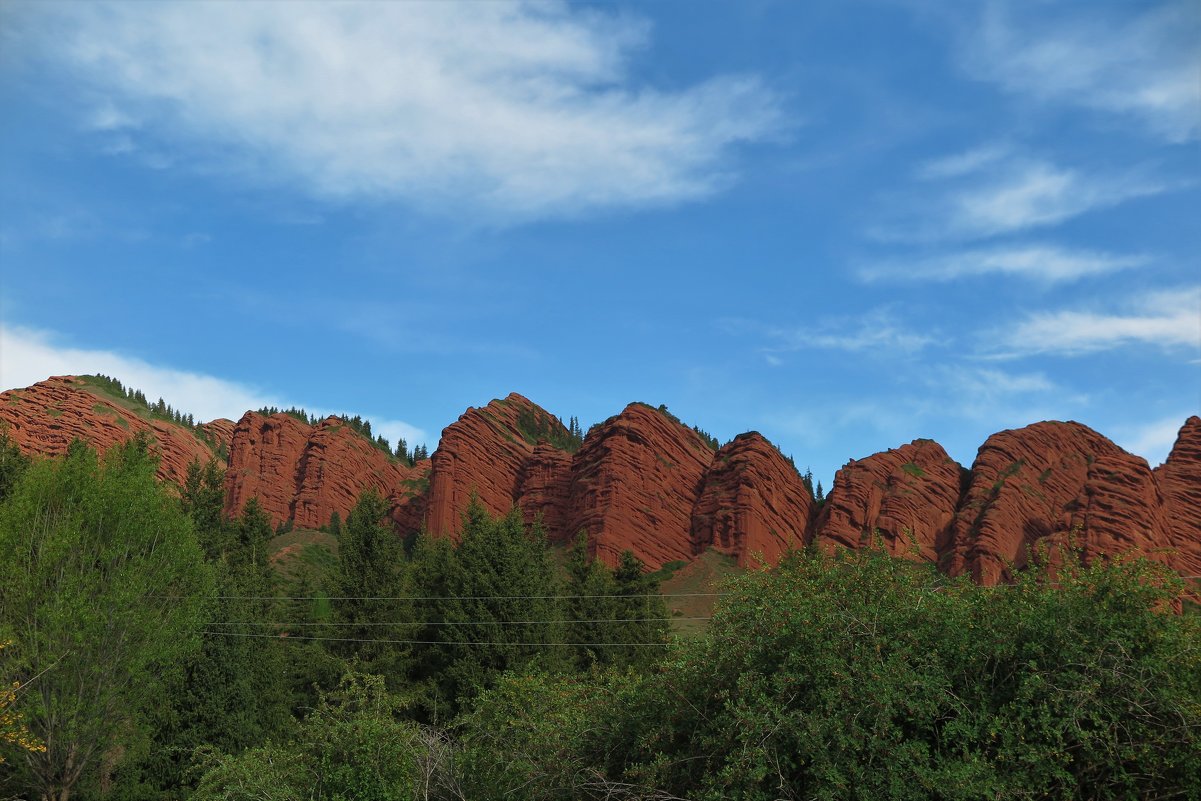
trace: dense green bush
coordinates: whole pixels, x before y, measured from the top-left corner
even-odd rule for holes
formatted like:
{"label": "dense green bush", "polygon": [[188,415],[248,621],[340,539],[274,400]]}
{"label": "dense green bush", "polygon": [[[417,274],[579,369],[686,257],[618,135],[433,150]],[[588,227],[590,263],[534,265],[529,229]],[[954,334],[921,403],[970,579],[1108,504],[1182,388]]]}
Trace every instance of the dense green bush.
{"label": "dense green bush", "polygon": [[409,801],[417,797],[421,766],[426,750],[419,726],[398,717],[400,703],[387,692],[380,677],[349,673],[337,691],[323,697],[317,708],[302,722],[294,739],[249,749],[233,756],[209,752],[203,774],[192,801],[293,801]]}
{"label": "dense green bush", "polygon": [[776,570],[751,572],[735,580],[705,639],[679,646],[651,675],[572,677],[509,676],[461,720],[461,740],[478,796],[526,798],[851,799],[1198,798],[1201,786],[1201,633],[1195,620],[1170,613],[1178,581],[1152,564],[1137,562],[1033,569],[1014,586],[983,589],[878,552],[838,556],[794,555]]}
{"label": "dense green bush", "polygon": [[981,588],[876,552],[832,557],[809,554],[790,557],[776,570],[749,573],[735,581],[705,640],[685,647],[648,682],[622,714],[625,741],[613,744],[630,779],[694,799],[861,798],[1066,798],[1197,797],[1201,763],[1201,635],[1196,622],[1167,611],[1180,582],[1156,566],[1140,562],[1061,567],[1054,577],[1044,568],[1033,568],[1013,587]]}

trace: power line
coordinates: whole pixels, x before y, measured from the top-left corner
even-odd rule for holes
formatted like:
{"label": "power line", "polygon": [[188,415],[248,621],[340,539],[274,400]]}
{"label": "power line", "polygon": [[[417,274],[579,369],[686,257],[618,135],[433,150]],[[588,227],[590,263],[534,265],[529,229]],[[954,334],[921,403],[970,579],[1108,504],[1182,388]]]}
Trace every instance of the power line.
{"label": "power line", "polygon": [[272,634],[260,634],[213,631],[201,631],[202,635],[253,638],[268,638],[280,641],[296,640],[311,641],[323,641],[390,644],[455,645],[506,646],[512,645],[541,647],[636,646],[646,645],[659,646],[668,646],[669,642],[509,642],[501,641],[447,641],[392,639],[339,638],[304,636],[287,636]]}
{"label": "power line", "polygon": [[[207,597],[219,600],[295,600],[354,601],[377,600],[444,601],[467,600],[556,600],[579,599],[627,599],[650,598],[703,597],[714,597],[730,595],[726,592],[696,592],[690,593],[601,594],[595,595],[498,595],[476,596],[267,596],[216,595]],[[186,596],[146,596],[162,600],[185,600]]]}
{"label": "power line", "polygon": [[477,621],[463,622],[440,621],[414,622],[397,621],[393,622],[280,622],[242,621],[208,622],[205,626],[273,626],[282,628],[321,627],[329,626],[338,627],[407,626],[417,627],[434,626],[473,626],[566,623],[570,624],[589,623],[627,623],[685,621],[697,621],[710,620],[712,617],[652,617],[646,618],[552,620]]}

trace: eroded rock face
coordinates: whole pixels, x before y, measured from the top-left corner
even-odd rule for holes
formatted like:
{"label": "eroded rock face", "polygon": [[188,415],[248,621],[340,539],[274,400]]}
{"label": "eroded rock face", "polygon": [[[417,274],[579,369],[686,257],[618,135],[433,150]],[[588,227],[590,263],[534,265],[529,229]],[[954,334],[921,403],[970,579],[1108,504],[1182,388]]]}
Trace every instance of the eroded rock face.
{"label": "eroded rock face", "polygon": [[400,463],[355,432],[338,418],[331,417],[322,421],[312,429],[297,466],[296,491],[291,507],[292,518],[296,526],[315,528],[328,523],[333,512],[337,512],[343,521],[364,491],[371,488],[386,499],[408,482],[419,479],[423,468]]}
{"label": "eroded rock face", "polygon": [[251,497],[256,497],[264,511],[277,523],[290,519],[292,505],[297,489],[297,470],[312,430],[311,426],[287,414],[264,415],[248,411],[235,426],[231,440],[229,462],[226,474],[226,516],[237,517]]}
{"label": "eroded rock face", "polygon": [[330,417],[313,426],[287,414],[278,414],[268,417],[252,412],[245,415],[235,428],[230,449],[230,462],[226,477],[226,513],[232,517],[238,515],[251,497],[257,497],[262,508],[276,524],[290,520],[298,527],[315,528],[328,524],[333,513],[337,512],[343,522],[365,489],[372,489],[395,504],[413,482],[420,483],[426,465],[409,467],[393,459],[336,417]]}
{"label": "eroded rock face", "polygon": [[939,444],[931,440],[916,440],[909,444],[850,462],[839,471],[815,525],[815,541],[827,550],[839,547],[854,549],[869,546],[877,536],[880,547],[897,556],[935,563],[949,546],[961,490],[962,467],[950,457]]}
{"label": "eroded rock face", "polygon": [[1184,576],[1201,576],[1201,417],[1191,416],[1184,424],[1166,461],[1154,471],[1170,533],[1168,563]]}
{"label": "eroded rock face", "polygon": [[740,567],[761,563],[775,564],[785,552],[804,546],[813,500],[796,470],[771,443],[754,431],[737,437],[717,451],[704,475],[701,492],[694,505],[691,520],[691,549],[694,556],[709,547],[737,558]]}
{"label": "eroded rock face", "polygon": [[1073,544],[1087,561],[1102,555],[1135,552],[1166,562],[1162,546],[1170,540],[1169,527],[1151,471],[1143,458],[1131,455],[1091,429],[1075,422],[1045,422],[992,435],[982,446],[973,465],[971,481],[954,522],[954,543],[943,564],[952,575],[967,573],[980,583],[990,585],[1011,579],[1008,563],[1020,569],[1026,565],[1030,548]]}
{"label": "eroded rock face", "polygon": [[558,539],[570,539],[573,533],[568,530],[569,507],[573,460],[572,454],[548,444],[542,444],[535,447],[524,463],[518,482],[518,504],[528,525],[539,519],[548,535]]}
{"label": "eroded rock face", "polygon": [[236,423],[226,418],[218,418],[198,426],[202,436],[200,437],[215,450],[227,453],[232,440],[233,431]]}
{"label": "eroded rock face", "polygon": [[760,434],[744,434],[714,453],[702,437],[664,412],[637,403],[595,428],[573,456],[566,428],[551,414],[516,393],[467,412],[446,429],[434,457],[411,468],[393,459],[334,417],[313,426],[291,416],[248,413],[236,424],[219,419],[193,429],[157,419],[85,377],[56,377],[24,389],[0,393],[0,421],[23,452],[45,456],[61,454],[78,437],[102,451],[143,431],[161,454],[160,478],[181,483],[191,460],[205,462],[228,450],[226,513],[236,516],[255,495],[273,520],[316,529],[337,512],[344,522],[362,491],[371,487],[389,499],[400,534],[426,527],[433,535],[457,536],[462,513],[474,492],[490,514],[501,515],[518,505],[528,523],[540,517],[551,540],[566,541],[586,530],[592,551],[612,566],[628,548],[652,569],[673,561],[688,561],[710,548],[734,556],[743,565],[777,561],[786,550],[812,541],[825,548],[865,546],[878,531],[881,545],[896,555],[935,563],[951,574],[966,573],[987,585],[1010,579],[1009,566],[1023,568],[1030,548],[1074,543],[1086,560],[1126,552],[1145,554],[1186,575],[1201,576],[1201,416],[1188,418],[1167,461],[1152,473],[1146,463],[1080,423],[1045,422],[991,436],[981,448],[969,474],[936,443],[924,439],[847,464],[838,474],[821,513],[813,520],[811,497],[793,467]]}
{"label": "eroded rock face", "polygon": [[587,531],[590,549],[607,564],[616,565],[623,551],[629,549],[653,570],[668,562],[692,559],[691,519],[693,506],[700,493],[703,478],[714,453],[697,433],[645,404],[630,404],[621,414],[609,419],[589,433],[575,457],[569,504],[571,510],[567,532]]}
{"label": "eroded rock face", "polygon": [[439,446],[431,457],[430,486],[425,519],[428,532],[435,536],[458,536],[462,515],[474,493],[485,510],[495,516],[507,514],[518,500],[525,467],[539,442],[567,439],[568,432],[558,419],[521,395],[512,393],[502,400],[494,400],[482,408],[470,408],[454,423],[443,430]]}
{"label": "eroded rock face", "polygon": [[216,456],[213,449],[187,427],[139,414],[137,407],[90,388],[85,377],[61,376],[50,378],[26,388],[0,392],[0,426],[7,427],[11,439],[26,454],[44,456],[62,456],[74,439],[84,440],[101,453],[139,433],[147,434],[160,457],[159,478],[182,484],[189,462],[196,460],[203,464]]}

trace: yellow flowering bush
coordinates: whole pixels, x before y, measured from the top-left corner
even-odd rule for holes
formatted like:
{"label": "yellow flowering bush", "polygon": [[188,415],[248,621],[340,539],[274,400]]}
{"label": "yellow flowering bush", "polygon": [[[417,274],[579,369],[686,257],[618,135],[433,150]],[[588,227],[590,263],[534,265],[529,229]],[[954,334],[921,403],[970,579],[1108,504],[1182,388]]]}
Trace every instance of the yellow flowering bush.
{"label": "yellow flowering bush", "polygon": [[[14,744],[18,747],[36,753],[45,752],[46,746],[26,728],[20,715],[14,708],[19,692],[22,687],[21,682],[13,682],[11,686],[0,687],[0,744]],[[10,646],[12,641],[0,641],[0,652]],[[0,763],[5,762],[4,757],[0,753]]]}

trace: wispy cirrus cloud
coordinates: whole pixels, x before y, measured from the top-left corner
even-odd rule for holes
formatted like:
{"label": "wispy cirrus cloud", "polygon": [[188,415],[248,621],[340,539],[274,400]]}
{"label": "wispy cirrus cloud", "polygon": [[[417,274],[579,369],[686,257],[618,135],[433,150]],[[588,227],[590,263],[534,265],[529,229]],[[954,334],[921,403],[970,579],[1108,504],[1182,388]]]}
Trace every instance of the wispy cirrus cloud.
{"label": "wispy cirrus cloud", "polygon": [[1039,312],[1029,315],[1005,334],[998,355],[1009,357],[1043,354],[1076,355],[1138,345],[1169,349],[1185,349],[1193,352],[1195,358],[1201,350],[1201,285],[1146,293],[1129,300],[1116,310],[1064,310]]}
{"label": "wispy cirrus cloud", "polygon": [[1117,174],[1107,174],[1064,165],[1007,148],[982,147],[931,160],[917,169],[918,184],[903,192],[900,203],[894,197],[891,204],[906,210],[888,215],[895,218],[872,227],[869,232],[875,239],[890,242],[974,241],[1052,227],[1088,213],[1117,206],[1128,201],[1174,190],[1183,184],[1155,178],[1136,168]]}
{"label": "wispy cirrus cloud", "polygon": [[1025,244],[972,249],[931,257],[919,257],[909,260],[884,260],[858,269],[857,276],[864,282],[910,282],[927,281],[946,282],[989,275],[1015,278],[1048,285],[1077,281],[1086,278],[1144,266],[1152,260],[1144,254],[1122,254],[1067,248],[1045,244]]}
{"label": "wispy cirrus cloud", "polygon": [[[237,419],[248,410],[269,406],[284,408],[306,404],[276,396],[253,386],[202,373],[153,364],[115,351],[64,345],[54,333],[0,324],[0,390],[25,387],[54,375],[104,374],[117,378],[127,385],[141,390],[150,398],[162,397],[174,407],[205,421],[221,417]],[[372,418],[373,432],[384,435],[393,441],[402,436],[411,444],[426,441],[426,432],[404,421],[367,415]],[[310,404],[306,407],[313,413],[337,413],[362,414],[362,410],[321,410]]]}
{"label": "wispy cirrus cloud", "polygon": [[779,364],[771,361],[774,354],[814,349],[854,352],[874,351],[913,354],[934,344],[939,340],[933,334],[914,331],[897,321],[891,313],[884,309],[876,309],[861,316],[826,318],[808,325],[791,327],[768,327],[764,331],[770,343],[762,349],[768,358],[769,364]]}
{"label": "wispy cirrus cloud", "polygon": [[1157,4],[1131,4],[1125,8],[1082,6],[1064,11],[1043,6],[1038,14],[1025,13],[1024,3],[995,1],[987,5],[982,15],[961,27],[959,62],[971,76],[997,84],[1007,91],[1039,102],[1086,108],[1125,117],[1172,143],[1194,140],[1201,136],[1201,53],[1201,14],[1192,0]]}
{"label": "wispy cirrus cloud", "polygon": [[213,156],[246,178],[294,182],[316,197],[343,200],[398,200],[423,208],[459,212],[466,207],[504,222],[568,216],[587,210],[669,205],[702,198],[727,186],[736,171],[732,158],[736,145],[778,137],[785,124],[780,97],[754,75],[717,75],[698,84],[668,90],[635,82],[628,74],[629,60],[652,42],[649,25],[632,16],[568,4],[503,1],[466,5],[450,2],[301,4],[196,2],[180,4],[102,3],[22,6],[19,24],[33,57],[53,59],[103,101],[90,124]]}

